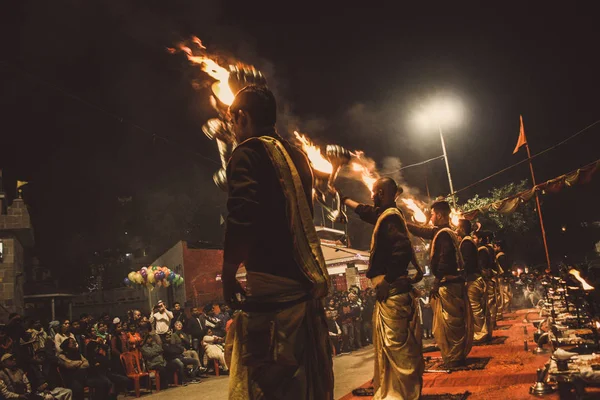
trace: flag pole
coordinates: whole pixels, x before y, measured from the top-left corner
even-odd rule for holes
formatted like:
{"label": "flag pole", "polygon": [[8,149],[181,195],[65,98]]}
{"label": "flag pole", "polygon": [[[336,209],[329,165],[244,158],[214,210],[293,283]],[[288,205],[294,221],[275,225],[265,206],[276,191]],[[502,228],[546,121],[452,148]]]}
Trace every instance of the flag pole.
{"label": "flag pole", "polygon": [[528,142],[525,142],[525,145],[527,153],[534,191],[535,194],[536,206],[539,218],[542,235],[546,258],[548,270],[550,270],[551,266],[548,248],[545,229],[543,219],[542,212],[539,199],[539,194],[537,190],[535,190],[536,182],[530,151],[528,144]]}

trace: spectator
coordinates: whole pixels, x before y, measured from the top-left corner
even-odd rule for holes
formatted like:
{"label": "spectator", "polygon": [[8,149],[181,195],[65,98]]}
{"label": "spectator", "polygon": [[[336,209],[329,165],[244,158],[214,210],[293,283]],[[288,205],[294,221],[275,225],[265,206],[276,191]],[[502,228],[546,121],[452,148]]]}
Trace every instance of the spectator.
{"label": "spectator", "polygon": [[56,334],[59,332],[61,323],[59,322],[61,321],[54,320],[49,323],[48,330],[48,334],[49,336],[52,340],[54,342]]}
{"label": "spectator", "polygon": [[140,310],[135,309],[133,310],[128,311],[128,325],[132,323],[136,325],[140,323],[142,318],[142,314]]}
{"label": "spectator", "polygon": [[71,331],[71,325],[69,320],[65,318],[60,326],[59,332],[56,335],[54,340],[57,354],[62,352],[62,344],[66,339],[71,338],[74,342],[77,348],[79,347],[75,337]]}
{"label": "spectator", "polygon": [[173,318],[171,321],[171,329],[173,329],[176,322],[181,322],[184,327],[187,319],[184,310],[181,306],[180,302],[175,302],[173,305]]}
{"label": "spectator", "polygon": [[104,322],[98,322],[97,326],[96,337],[100,338],[105,342],[111,338],[109,338],[108,329],[108,325]]}
{"label": "spectator", "polygon": [[111,354],[111,370],[122,375],[126,375],[120,360],[120,355],[123,353],[128,351],[128,345],[127,334],[124,330],[121,322],[119,322],[114,324],[114,333],[111,337],[110,347],[111,349],[110,356]]}
{"label": "spectator", "polygon": [[82,332],[86,332],[91,328],[90,324],[92,320],[92,316],[91,315],[86,313],[82,313],[80,316],[79,320],[81,327]]}
{"label": "spectator", "polygon": [[0,372],[0,394],[6,399],[30,399],[34,398],[29,380],[23,371],[17,367],[17,361],[15,356],[10,353],[5,353],[0,360],[3,368]]}
{"label": "spectator", "polygon": [[88,378],[87,373],[90,366],[88,361],[84,356],[80,354],[75,339],[71,338],[66,338],[61,345],[61,352],[58,357],[61,371],[65,383],[73,392],[73,399],[78,400],[83,399],[84,395],[84,387],[87,385],[93,388],[93,399],[98,399],[100,400],[108,398],[111,385],[107,382],[92,375]]}
{"label": "spectator", "polygon": [[7,353],[11,353],[13,348],[13,342],[11,338],[8,334],[5,326],[1,326],[0,329],[0,352],[2,355]]}
{"label": "spectator", "polygon": [[228,367],[225,361],[223,342],[224,342],[223,338],[212,334],[214,333],[210,327],[207,332],[202,341],[205,352],[209,359],[215,359],[219,362],[219,367],[223,369],[224,372],[228,372]]}
{"label": "spectator", "polygon": [[525,287],[523,291],[525,299],[527,299],[530,303],[532,307],[536,307],[541,298],[541,297],[535,287],[534,283],[528,283]]}
{"label": "spectator", "polygon": [[336,300],[334,297],[330,297],[327,303],[326,311],[328,311],[334,313],[334,317],[337,318],[338,308],[337,303],[336,305]]}
{"label": "spectator", "polygon": [[364,334],[364,338],[363,342],[366,344],[371,344],[373,336],[373,330],[372,321],[375,303],[376,299],[374,289],[370,288],[365,291],[364,305],[362,313],[363,328]]}
{"label": "spectator", "polygon": [[359,290],[357,287],[353,287],[348,294],[348,302],[350,307],[350,311],[352,316],[352,320],[354,337],[354,341],[352,344],[355,349],[359,349],[363,346],[362,339],[362,320],[361,316],[362,312],[362,305],[361,301],[359,297]]}
{"label": "spectator", "polygon": [[34,353],[41,349],[45,347],[48,338],[48,334],[44,330],[40,320],[35,320],[32,325],[27,331],[32,342],[32,348]]}
{"label": "spectator", "polygon": [[71,333],[73,334],[81,352],[85,349],[86,337],[86,332],[84,331],[80,321],[73,321],[71,324]]}
{"label": "spectator", "polygon": [[161,387],[167,388],[168,386],[169,378],[167,374],[167,364],[163,354],[162,346],[158,343],[153,334],[147,334],[142,344],[140,349],[144,359],[147,370],[154,370],[158,372],[160,376]]}
{"label": "spectator", "polygon": [[334,315],[335,315],[333,311],[327,310],[326,313],[327,322],[330,342],[336,354],[340,354],[341,352],[342,332],[340,327],[336,321]]}
{"label": "spectator", "polygon": [[6,325],[6,331],[12,342],[12,348],[10,351],[16,358],[21,369],[26,368],[26,361],[31,355],[28,351],[29,347],[24,347],[19,344],[23,343],[27,343],[29,338],[25,327],[23,319],[19,313],[11,313],[9,316],[9,321]]}
{"label": "spectator", "polygon": [[63,387],[59,387],[54,384],[51,373],[52,367],[46,358],[46,348],[41,348],[36,351],[33,358],[30,363],[27,375],[29,379],[34,392],[42,397],[46,400],[56,399],[57,400],[72,400],[73,395],[71,390]]}
{"label": "spectator", "polygon": [[[221,321],[216,317],[215,312],[215,307],[216,303],[212,304],[205,305],[204,312],[206,324],[206,327],[212,329],[214,333],[224,337],[224,326],[221,326]],[[218,304],[216,308],[218,311]]]}
{"label": "spectator", "polygon": [[421,322],[423,329],[423,334],[425,339],[429,339],[433,338],[432,334],[433,312],[431,305],[429,296],[430,290],[423,289],[420,292],[419,302],[421,315]]}
{"label": "spectator", "polygon": [[150,322],[155,326],[155,331],[161,338],[163,342],[166,334],[170,328],[170,322],[174,317],[173,313],[167,309],[163,301],[160,299],[156,306],[156,312],[151,315]]}
{"label": "spectator", "polygon": [[127,335],[128,350],[131,351],[137,349],[141,346],[142,340],[140,333],[137,332],[137,325],[133,322],[129,324],[129,329]]}
{"label": "spectator", "polygon": [[229,314],[227,314],[224,310],[223,306],[222,306],[218,304],[214,304],[213,306],[213,310],[215,318],[221,323],[218,324],[219,330],[214,332],[216,333],[220,333],[224,338],[225,334],[225,328],[228,320],[230,319]]}
{"label": "spectator", "polygon": [[192,313],[191,317],[187,322],[186,329],[187,333],[191,336],[192,340],[192,347],[200,354],[200,345],[206,331],[206,320],[205,316],[201,313],[198,307],[192,308]]}
{"label": "spectator", "polygon": [[[179,372],[178,373],[182,382],[188,382],[199,374],[199,367],[200,365],[199,360],[192,358],[188,358],[184,356],[185,349],[181,344],[177,344],[172,341],[172,333],[168,331],[165,335],[165,342],[163,342],[163,355],[167,362],[167,365]],[[190,366],[190,370],[186,374],[186,367]]]}
{"label": "spectator", "polygon": [[111,318],[108,312],[103,312],[98,320],[96,324],[96,331],[98,331],[99,327],[100,324],[103,323],[105,324],[107,328],[107,332],[111,330],[112,329]]}
{"label": "spectator", "polygon": [[114,393],[114,398],[116,398],[116,393],[122,391],[126,391],[129,382],[129,378],[111,370],[110,365],[110,361],[107,356],[103,354],[101,345],[93,341],[88,344],[86,351],[87,358],[90,365],[88,373],[88,380],[95,380],[102,383],[102,385],[111,388],[110,392]]}
{"label": "spectator", "polygon": [[342,354],[351,352],[355,350],[354,345],[354,313],[349,302],[345,299],[341,304],[341,312],[339,318],[343,336],[342,334],[343,343],[342,350]]}
{"label": "spectator", "polygon": [[20,343],[20,339],[27,339],[26,332],[21,315],[17,313],[10,313],[9,316],[9,320],[6,326],[6,331],[14,343]]}
{"label": "spectator", "polygon": [[183,354],[184,357],[196,359],[200,364],[200,360],[198,352],[192,348],[191,338],[183,330],[183,325],[181,321],[177,321],[174,325],[174,331],[171,337],[171,343],[176,344],[183,346],[185,350]]}

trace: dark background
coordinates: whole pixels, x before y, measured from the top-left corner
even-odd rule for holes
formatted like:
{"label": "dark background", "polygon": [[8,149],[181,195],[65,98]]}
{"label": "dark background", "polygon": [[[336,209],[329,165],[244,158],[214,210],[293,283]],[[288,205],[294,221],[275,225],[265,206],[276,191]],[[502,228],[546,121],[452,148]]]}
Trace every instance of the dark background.
{"label": "dark background", "polygon": [[[208,78],[181,55],[169,55],[165,49],[195,34],[222,60],[236,59],[254,65],[266,75],[279,100],[281,132],[285,135],[296,129],[309,134],[318,144],[335,143],[364,151],[384,168],[384,158],[394,157],[406,165],[442,154],[438,134],[418,132],[410,122],[413,111],[433,95],[449,93],[461,99],[466,112],[461,125],[447,129],[445,134],[455,190],[525,158],[524,150],[512,156],[522,113],[532,152],[537,153],[600,119],[598,41],[600,33],[591,8],[564,4],[559,8],[535,5],[488,7],[429,2],[424,6],[369,7],[329,6],[324,3],[293,5],[285,2],[93,1],[13,1],[2,8],[0,72],[0,162],[11,197],[16,179],[30,181],[24,192],[34,220],[37,258],[60,278],[70,277],[98,258],[144,249],[157,255],[181,238],[214,246],[221,242],[225,196],[212,184],[212,174],[218,167],[216,146],[202,135],[201,126],[213,113],[208,103]],[[573,187],[543,198],[551,255],[556,262],[566,255],[576,260],[593,253],[593,244],[599,240],[598,176],[589,185]],[[538,181],[549,179],[600,158],[599,124],[570,142],[534,160]],[[404,171],[404,183],[424,195],[426,178],[432,197],[449,193],[443,160]],[[491,188],[530,177],[526,163],[460,194],[461,202],[477,194],[485,196]],[[530,252],[513,256],[534,263],[544,261],[539,239]],[[367,248],[368,227],[351,222],[351,230],[359,231],[357,247]],[[354,195],[365,200],[368,193],[358,186]]]}

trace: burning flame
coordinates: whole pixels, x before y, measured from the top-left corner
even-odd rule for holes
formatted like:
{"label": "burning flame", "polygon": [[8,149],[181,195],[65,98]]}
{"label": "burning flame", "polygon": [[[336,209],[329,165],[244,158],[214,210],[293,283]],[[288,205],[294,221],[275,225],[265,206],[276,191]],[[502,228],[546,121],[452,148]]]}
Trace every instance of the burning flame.
{"label": "burning flame", "polygon": [[352,153],[352,154],[356,161],[351,164],[351,167],[354,172],[359,172],[361,175],[361,180],[372,194],[374,184],[380,177],[375,167],[375,163],[371,160],[366,157],[365,156],[363,151],[356,151]]}
{"label": "burning flame", "polygon": [[[212,86],[212,90],[214,94],[220,101],[226,105],[231,105],[235,96],[228,83],[230,72],[225,68],[220,66],[216,61],[205,55],[198,56],[194,55],[191,49],[183,44],[178,47],[186,54],[189,61],[195,64],[200,64],[203,71],[205,72],[217,81]],[[193,41],[201,50],[205,50],[206,48],[198,38],[194,36]],[[167,50],[172,53],[172,48]]]}
{"label": "burning flame", "polygon": [[379,178],[373,175],[365,165],[355,162],[354,161],[351,165],[353,171],[361,173],[361,178],[366,187],[370,190],[372,194],[374,184]]}
{"label": "burning flame", "polygon": [[580,272],[578,270],[574,269],[570,269],[569,272],[572,275],[582,284],[583,288],[584,291],[594,290],[595,288],[587,283],[581,276]]}
{"label": "burning flame", "polygon": [[303,149],[310,161],[314,169],[327,174],[331,174],[333,171],[333,167],[331,163],[323,156],[319,147],[314,145],[306,136],[294,131],[294,134],[296,138],[300,143]]}
{"label": "burning flame", "polygon": [[458,227],[459,223],[460,218],[461,220],[462,215],[460,212],[453,208],[452,208],[450,216],[450,221],[453,226]]}
{"label": "burning flame", "polygon": [[400,200],[406,205],[406,207],[409,209],[413,212],[413,217],[415,221],[421,223],[425,223],[427,222],[427,218],[425,214],[419,207],[416,203],[414,199],[406,199],[404,198]]}

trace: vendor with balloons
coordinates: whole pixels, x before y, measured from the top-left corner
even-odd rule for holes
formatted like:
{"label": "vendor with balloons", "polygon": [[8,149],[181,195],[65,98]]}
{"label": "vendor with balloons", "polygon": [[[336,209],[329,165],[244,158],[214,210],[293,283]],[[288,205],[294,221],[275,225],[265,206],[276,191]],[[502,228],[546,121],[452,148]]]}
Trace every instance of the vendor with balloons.
{"label": "vendor with balloons", "polygon": [[173,319],[173,313],[166,308],[166,306],[162,300],[159,300],[155,308],[155,312],[150,316],[150,322],[155,325],[155,331],[161,338],[164,342],[165,335],[169,332],[171,320]]}

